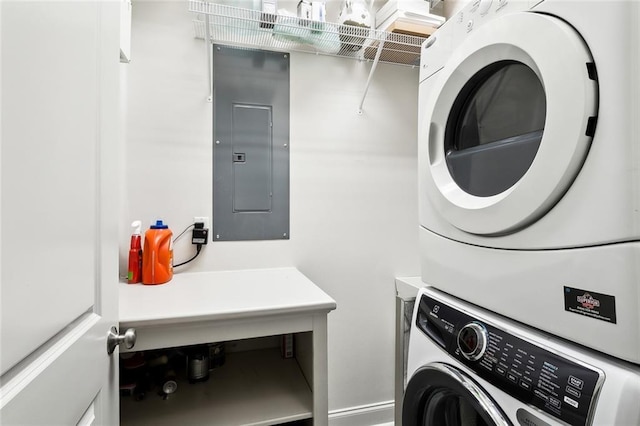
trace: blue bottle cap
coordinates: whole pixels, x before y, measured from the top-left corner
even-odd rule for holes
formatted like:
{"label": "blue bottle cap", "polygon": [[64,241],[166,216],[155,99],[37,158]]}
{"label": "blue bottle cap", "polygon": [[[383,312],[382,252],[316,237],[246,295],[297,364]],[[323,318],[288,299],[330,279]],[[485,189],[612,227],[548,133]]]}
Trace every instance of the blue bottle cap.
{"label": "blue bottle cap", "polygon": [[164,224],[162,220],[157,220],[156,223],[151,225],[150,228],[151,229],[168,229],[168,226]]}

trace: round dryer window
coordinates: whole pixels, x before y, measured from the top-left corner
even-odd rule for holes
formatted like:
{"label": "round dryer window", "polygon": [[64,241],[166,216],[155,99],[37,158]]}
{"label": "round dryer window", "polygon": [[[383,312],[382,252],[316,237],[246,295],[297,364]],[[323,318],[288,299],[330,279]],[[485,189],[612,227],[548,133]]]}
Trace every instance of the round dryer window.
{"label": "round dryer window", "polygon": [[474,75],[463,88],[453,105],[445,130],[445,156],[448,169],[453,179],[462,190],[475,196],[486,197],[499,194],[509,189],[522,178],[531,165],[537,153],[543,133],[546,113],[546,100],[543,86],[534,71],[522,63],[513,61],[500,61],[484,68]]}
{"label": "round dryer window", "polygon": [[455,51],[443,69],[421,84],[429,84],[432,96],[423,104],[419,140],[421,146],[420,171],[424,191],[441,215],[454,226],[466,232],[483,235],[500,235],[517,231],[539,219],[563,196],[577,175],[585,159],[594,133],[598,106],[595,67],[589,49],[578,33],[565,22],[552,16],[529,12],[505,15],[486,24],[467,37]]}

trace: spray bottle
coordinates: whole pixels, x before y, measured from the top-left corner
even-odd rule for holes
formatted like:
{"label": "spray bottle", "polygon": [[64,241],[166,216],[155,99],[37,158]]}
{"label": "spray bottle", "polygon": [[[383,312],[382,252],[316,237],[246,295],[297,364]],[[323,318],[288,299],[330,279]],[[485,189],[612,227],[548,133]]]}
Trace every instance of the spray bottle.
{"label": "spray bottle", "polygon": [[171,280],[173,275],[173,257],[172,232],[162,220],[158,220],[145,232],[142,268],[142,283],[149,285],[163,284]]}
{"label": "spray bottle", "polygon": [[141,232],[141,221],[134,221],[131,225],[133,232],[131,238],[128,265],[128,284],[140,283],[142,280],[142,255]]}

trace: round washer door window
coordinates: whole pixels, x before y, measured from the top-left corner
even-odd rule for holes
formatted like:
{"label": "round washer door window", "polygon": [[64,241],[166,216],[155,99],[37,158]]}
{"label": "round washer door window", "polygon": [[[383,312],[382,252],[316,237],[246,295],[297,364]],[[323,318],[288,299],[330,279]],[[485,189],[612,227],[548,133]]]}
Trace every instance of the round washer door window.
{"label": "round washer door window", "polygon": [[518,231],[540,218],[563,196],[577,175],[588,152],[595,127],[598,104],[593,60],[588,48],[577,32],[565,22],[551,16],[528,12],[505,15],[480,27],[462,43],[442,70],[423,82],[433,95],[423,103],[419,141],[421,190],[442,216],[454,226],[466,232],[481,235],[503,235]]}
{"label": "round washer door window", "polygon": [[502,410],[484,390],[478,386],[476,382],[463,372],[449,365],[441,363],[433,363],[422,368],[415,373],[408,382],[402,406],[402,426],[457,426],[464,425],[487,426],[511,426],[512,424]]}

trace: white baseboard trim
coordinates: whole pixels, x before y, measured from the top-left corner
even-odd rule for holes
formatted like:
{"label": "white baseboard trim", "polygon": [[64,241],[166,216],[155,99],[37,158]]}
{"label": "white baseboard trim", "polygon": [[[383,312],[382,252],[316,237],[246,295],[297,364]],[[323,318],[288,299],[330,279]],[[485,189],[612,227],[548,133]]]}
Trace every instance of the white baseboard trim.
{"label": "white baseboard trim", "polygon": [[329,426],[368,426],[379,425],[387,423],[393,424],[394,420],[394,401],[388,401],[377,403],[329,411]]}

